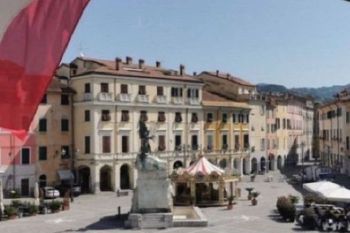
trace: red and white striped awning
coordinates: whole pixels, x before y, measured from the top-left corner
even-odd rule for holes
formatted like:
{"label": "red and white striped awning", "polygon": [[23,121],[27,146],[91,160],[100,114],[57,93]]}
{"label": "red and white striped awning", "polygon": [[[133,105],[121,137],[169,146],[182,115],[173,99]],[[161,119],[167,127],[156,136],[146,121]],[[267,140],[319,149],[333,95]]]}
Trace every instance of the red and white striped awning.
{"label": "red and white striped awning", "polygon": [[203,156],[189,167],[184,170],[184,172],[194,176],[198,174],[204,175],[209,175],[213,173],[215,173],[219,175],[223,175],[224,174],[224,170],[216,166],[211,163]]}

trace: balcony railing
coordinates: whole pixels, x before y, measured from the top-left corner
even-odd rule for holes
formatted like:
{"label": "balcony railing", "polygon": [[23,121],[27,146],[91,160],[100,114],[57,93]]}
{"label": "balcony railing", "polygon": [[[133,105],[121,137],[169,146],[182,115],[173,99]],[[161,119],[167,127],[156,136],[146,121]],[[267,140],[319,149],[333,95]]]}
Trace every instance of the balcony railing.
{"label": "balcony railing", "polygon": [[113,93],[106,93],[102,92],[98,94],[98,100],[101,101],[113,101],[112,94]]}
{"label": "balcony railing", "polygon": [[189,104],[192,105],[199,105],[200,103],[199,98],[189,98],[188,101]]}
{"label": "balcony railing", "polygon": [[130,102],[131,100],[131,95],[129,94],[119,94],[118,99],[120,102]]}
{"label": "balcony railing", "polygon": [[155,101],[156,103],[161,104],[166,104],[167,103],[167,99],[166,96],[162,95],[163,96],[156,96]]}
{"label": "balcony railing", "polygon": [[84,93],[83,99],[85,100],[83,101],[91,101],[92,99],[92,93]]}
{"label": "balcony railing", "polygon": [[141,103],[148,103],[149,101],[149,96],[147,95],[137,95],[137,101]]}
{"label": "balcony railing", "polygon": [[177,104],[178,105],[183,104],[183,97],[172,97],[172,102],[173,104]]}

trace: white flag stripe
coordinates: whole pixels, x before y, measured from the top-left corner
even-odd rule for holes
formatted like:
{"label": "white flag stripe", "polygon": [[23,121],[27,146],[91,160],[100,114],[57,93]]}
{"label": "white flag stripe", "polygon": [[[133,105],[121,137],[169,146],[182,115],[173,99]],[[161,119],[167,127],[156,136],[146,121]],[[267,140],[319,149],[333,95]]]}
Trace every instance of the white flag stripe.
{"label": "white flag stripe", "polygon": [[0,19],[0,43],[2,39],[4,34],[5,33],[7,28],[14,18],[18,15],[20,11],[28,5],[32,0],[0,0],[0,9],[7,9],[5,10],[1,10]]}

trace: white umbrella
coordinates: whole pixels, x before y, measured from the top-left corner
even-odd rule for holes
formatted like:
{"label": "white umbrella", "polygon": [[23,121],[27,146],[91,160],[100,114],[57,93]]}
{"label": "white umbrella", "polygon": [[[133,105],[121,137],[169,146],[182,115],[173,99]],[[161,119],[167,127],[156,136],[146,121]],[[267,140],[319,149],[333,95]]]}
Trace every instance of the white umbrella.
{"label": "white umbrella", "polygon": [[350,190],[343,187],[340,187],[340,188],[332,190],[325,190],[321,195],[328,200],[333,201],[346,202],[350,202]]}
{"label": "white umbrella", "polygon": [[4,210],[4,205],[3,200],[4,202],[3,198],[4,200],[3,194],[3,190],[2,181],[0,178],[0,210],[2,214]]}
{"label": "white umbrella", "polygon": [[34,203],[37,207],[38,206],[40,205],[39,192],[39,187],[38,182],[35,183],[34,192]]}
{"label": "white umbrella", "polygon": [[333,190],[341,188],[342,187],[337,184],[332,182],[326,181],[318,181],[320,182],[315,182],[303,184],[303,188],[307,190],[308,191],[323,195],[321,194],[326,191]]}

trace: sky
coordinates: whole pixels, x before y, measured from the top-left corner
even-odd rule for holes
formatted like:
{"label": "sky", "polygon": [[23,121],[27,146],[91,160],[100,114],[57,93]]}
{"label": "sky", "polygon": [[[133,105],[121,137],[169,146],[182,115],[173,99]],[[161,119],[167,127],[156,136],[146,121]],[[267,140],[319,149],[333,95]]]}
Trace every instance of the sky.
{"label": "sky", "polygon": [[82,54],[86,57],[109,59],[132,57],[136,62],[140,57],[148,64],[154,64],[156,60],[161,61],[164,67],[178,69],[179,64],[185,64],[187,73],[219,70],[255,83],[271,83],[280,84],[290,87],[314,87],[350,84],[350,3],[342,0],[198,0],[91,0],[79,23],[63,58],[63,62],[69,62]]}

